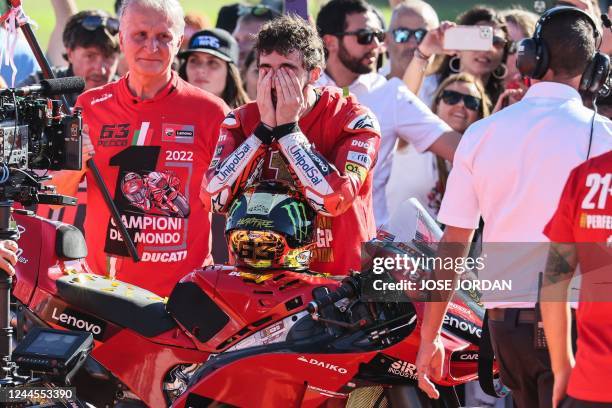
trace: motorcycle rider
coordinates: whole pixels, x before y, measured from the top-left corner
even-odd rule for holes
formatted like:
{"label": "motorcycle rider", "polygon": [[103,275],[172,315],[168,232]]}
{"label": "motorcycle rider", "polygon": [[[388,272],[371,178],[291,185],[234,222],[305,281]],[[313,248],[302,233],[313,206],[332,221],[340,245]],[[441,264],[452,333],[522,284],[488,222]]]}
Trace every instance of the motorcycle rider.
{"label": "motorcycle rider", "polygon": [[360,244],[374,237],[375,227],[372,206],[372,179],[371,170],[376,160],[380,140],[378,123],[374,115],[351,97],[345,98],[337,88],[314,89],[313,85],[320,77],[324,63],[323,45],[314,28],[306,22],[296,17],[282,16],[266,24],[258,34],[256,45],[259,70],[257,101],[236,109],[227,116],[221,127],[221,131],[213,159],[204,179],[200,195],[207,208],[220,213],[227,212],[234,196],[256,178],[292,181],[320,216],[317,219],[317,247],[313,252],[312,270],[334,274],[346,274],[348,269],[360,269]]}

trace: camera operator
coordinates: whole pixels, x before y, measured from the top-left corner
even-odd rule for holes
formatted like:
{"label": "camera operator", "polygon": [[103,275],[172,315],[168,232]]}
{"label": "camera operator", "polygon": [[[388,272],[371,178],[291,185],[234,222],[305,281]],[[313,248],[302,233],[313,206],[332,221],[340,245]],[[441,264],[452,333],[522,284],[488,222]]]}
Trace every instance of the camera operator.
{"label": "camera operator", "polygon": [[124,0],[120,14],[120,45],[130,72],[117,81],[84,93],[78,98],[76,106],[83,109],[83,134],[88,135],[95,153],[95,161],[125,225],[137,248],[141,261],[135,263],[128,255],[128,251],[104,201],[100,188],[94,181],[92,171],[66,172],[54,181],[61,193],[73,195],[83,173],[87,174],[88,188],[87,198],[88,209],[85,221],[85,233],[89,250],[88,262],[97,274],[104,274],[166,296],[182,276],[206,262],[210,262],[210,216],[197,196],[203,175],[211,160],[220,125],[229,109],[222,100],[183,81],[170,66],[179,49],[184,28],[183,10],[177,0]]}
{"label": "camera operator", "polygon": [[[66,67],[54,67],[53,70],[56,77],[60,78],[72,76],[79,76],[85,78],[85,90],[92,89],[106,84],[117,79],[116,73],[119,57],[118,20],[110,16],[106,12],[99,10],[85,10],[70,17],[63,31],[62,39],[66,50],[64,57],[70,64]],[[24,86],[38,83],[42,79],[42,72],[37,72],[26,79],[18,86]],[[66,96],[70,104],[74,105],[79,94],[70,94]]]}
{"label": "camera operator", "polygon": [[[524,40],[519,44],[518,67],[522,74],[531,77],[534,83],[520,101],[472,125],[463,136],[456,153],[438,219],[446,225],[441,242],[469,243],[482,214],[484,222],[483,245],[491,264],[495,248],[491,243],[531,243],[514,250],[508,268],[500,273],[499,265],[491,265],[480,274],[483,279],[511,279],[515,285],[529,289],[528,298],[523,296],[519,302],[514,291],[496,302],[484,301],[487,310],[489,330],[502,381],[510,388],[517,407],[551,407],[553,379],[548,353],[541,341],[536,342],[536,334],[541,335],[536,304],[539,271],[543,269],[546,256],[544,243],[548,241],[542,230],[554,212],[564,184],[572,168],[589,158],[612,149],[612,123],[584,106],[578,90],[586,85],[583,79],[600,86],[597,76],[593,75],[601,61],[595,51],[601,35],[596,24],[589,15],[573,7],[551,9],[540,18],[533,38]],[[417,364],[420,386],[431,398],[439,395],[427,376],[440,377],[444,353],[439,333],[448,302],[431,302],[426,305]],[[536,51],[544,48],[548,53],[548,65]],[[444,256],[464,256],[459,249]],[[503,256],[501,247],[495,255]]]}

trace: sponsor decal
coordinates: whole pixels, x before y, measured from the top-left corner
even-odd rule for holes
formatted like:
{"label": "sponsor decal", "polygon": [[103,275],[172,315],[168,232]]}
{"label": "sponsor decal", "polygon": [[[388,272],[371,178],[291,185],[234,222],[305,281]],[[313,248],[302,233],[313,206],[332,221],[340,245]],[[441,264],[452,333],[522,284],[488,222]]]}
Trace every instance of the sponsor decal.
{"label": "sponsor decal", "polygon": [[395,235],[391,234],[392,233],[386,231],[381,228],[377,233],[377,239],[381,241],[388,242],[393,242],[395,238]]}
{"label": "sponsor decal", "polygon": [[187,249],[182,251],[164,252],[150,252],[146,251],[142,253],[141,262],[149,262],[172,263],[182,261],[186,259],[188,254]]}
{"label": "sponsor decal", "polygon": [[220,160],[221,159],[216,158],[212,160],[210,164],[209,169],[213,169],[219,164]]}
{"label": "sponsor decal", "polygon": [[592,215],[584,213],[580,213],[580,227],[588,229],[612,229],[612,215],[603,214],[597,215]]}
{"label": "sponsor decal", "polygon": [[224,146],[222,145],[220,146],[218,146],[215,151],[215,156],[219,156],[223,152]]}
{"label": "sponsor decal", "polygon": [[319,184],[324,181],[322,172],[313,162],[302,145],[298,144],[299,145],[294,145],[289,148],[289,152],[293,161],[294,166],[299,169],[301,169],[303,173],[308,179],[313,186],[317,186]]}
{"label": "sponsor decal", "polygon": [[352,147],[357,147],[362,148],[368,151],[370,151],[374,150],[374,146],[371,143],[362,141],[360,140],[353,140],[351,144]]}
{"label": "sponsor decal", "polygon": [[24,264],[28,263],[29,259],[22,256],[24,251],[23,248],[18,248],[15,254],[19,263],[23,263]]}
{"label": "sponsor decal", "polygon": [[106,124],[102,125],[99,136],[98,142],[98,146],[109,147],[118,147],[127,146],[129,142],[128,140],[130,131],[130,124],[125,123],[123,124]]}
{"label": "sponsor decal", "polygon": [[92,333],[96,339],[100,340],[104,334],[106,323],[101,320],[80,312],[67,308],[64,309],[54,306],[50,318],[58,325],[70,329],[85,331]]}
{"label": "sponsor decal", "polygon": [[451,329],[458,329],[460,332],[481,338],[482,329],[473,323],[455,316],[450,316],[446,314],[443,321],[443,326],[451,331],[456,332],[456,330]]}
{"label": "sponsor decal", "polygon": [[243,218],[238,221],[237,225],[243,227],[251,227],[259,229],[269,229],[273,228],[274,224],[273,220],[265,220],[253,217],[246,217],[248,218]]}
{"label": "sponsor decal", "polygon": [[304,204],[300,202],[292,202],[289,204],[280,207],[286,210],[291,221],[294,229],[295,234],[298,240],[302,240],[305,239],[309,232],[309,224],[306,213],[306,208]]}
{"label": "sponsor decal", "polygon": [[363,113],[355,118],[349,123],[348,128],[353,130],[368,129],[372,129],[378,131],[380,128],[377,120],[372,114],[368,113]]}
{"label": "sponsor decal", "polygon": [[263,329],[261,333],[263,337],[268,337],[273,335],[284,329],[284,325],[283,321],[279,322],[264,329]]}
{"label": "sponsor decal", "polygon": [[400,360],[397,360],[391,364],[387,372],[393,375],[408,378],[414,380],[418,380],[417,373],[417,369],[415,364]]}
{"label": "sponsor decal", "polygon": [[[222,124],[226,126],[227,127],[233,127],[237,126],[238,122],[233,112],[230,112],[226,117],[223,122]],[[222,141],[220,137],[218,141]]]}
{"label": "sponsor decal", "polygon": [[194,47],[206,47],[218,49],[220,46],[219,39],[215,37],[204,35],[205,36],[196,37],[192,42],[191,46]]}
{"label": "sponsor decal", "polygon": [[171,124],[164,123],[162,126],[162,142],[189,143],[194,143],[195,127],[194,125],[175,124]]}
{"label": "sponsor decal", "polygon": [[311,159],[312,159],[315,164],[324,175],[328,175],[330,172],[330,168],[326,160],[316,152],[311,150],[306,150],[306,152]]}
{"label": "sponsor decal", "polygon": [[113,94],[107,93],[104,94],[98,98],[94,99],[90,102],[91,107],[92,106],[96,104],[107,100],[113,97]]}
{"label": "sponsor decal", "polygon": [[371,167],[372,161],[370,157],[365,153],[353,151],[349,151],[348,153],[347,160],[348,160],[361,165],[368,169]]}
{"label": "sponsor decal", "polygon": [[313,358],[309,358],[309,359],[304,356],[301,356],[297,358],[299,361],[320,367],[332,371],[342,374],[347,374],[348,370],[342,367],[326,362],[317,360],[318,359]]}
{"label": "sponsor decal", "polygon": [[272,195],[268,194],[261,194],[259,195],[252,196],[248,203],[247,210],[248,215],[268,215],[275,204],[275,200]]}
{"label": "sponsor decal", "polygon": [[453,353],[453,354],[451,358],[452,361],[461,361],[465,362],[474,361],[478,361],[478,351],[460,351]]}
{"label": "sponsor decal", "polygon": [[243,144],[229,156],[215,172],[215,176],[219,182],[223,182],[229,178],[230,176],[235,174],[239,166],[243,164],[244,159],[247,155],[253,148],[248,142]]}
{"label": "sponsor decal", "polygon": [[307,388],[317,392],[321,394],[321,395],[338,398],[347,398],[349,394],[341,393],[337,392],[320,388],[309,384]]}
{"label": "sponsor decal", "polygon": [[362,183],[364,182],[367,176],[368,172],[368,170],[362,166],[349,162],[348,161],[345,165],[345,170],[348,172],[355,174]]}

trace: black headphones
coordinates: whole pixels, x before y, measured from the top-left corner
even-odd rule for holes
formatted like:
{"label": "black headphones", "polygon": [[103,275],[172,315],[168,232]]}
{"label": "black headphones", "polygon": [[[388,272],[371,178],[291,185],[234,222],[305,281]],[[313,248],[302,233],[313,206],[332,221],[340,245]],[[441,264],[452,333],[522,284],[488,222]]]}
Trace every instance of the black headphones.
{"label": "black headphones", "polygon": [[598,44],[597,50],[594,54],[582,75],[579,87],[580,91],[588,91],[594,93],[598,92],[607,80],[610,69],[610,58],[599,51],[602,35],[592,17],[587,13],[575,7],[563,6],[548,9],[540,18],[537,23],[533,37],[524,39],[519,42],[518,47],[516,66],[520,73],[524,76],[536,79],[541,79],[549,68],[549,51],[546,45],[541,38],[542,26],[557,14],[573,12],[577,17],[585,18],[593,27],[595,40]]}

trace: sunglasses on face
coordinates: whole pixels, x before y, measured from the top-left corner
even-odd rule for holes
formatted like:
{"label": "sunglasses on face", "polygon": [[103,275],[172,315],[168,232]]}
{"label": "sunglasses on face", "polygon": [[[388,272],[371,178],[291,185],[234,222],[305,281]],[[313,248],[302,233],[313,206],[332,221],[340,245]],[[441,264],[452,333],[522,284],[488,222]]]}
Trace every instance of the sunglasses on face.
{"label": "sunglasses on face", "polygon": [[402,43],[408,43],[410,39],[413,35],[418,45],[420,44],[424,37],[427,33],[427,30],[423,28],[414,30],[407,28],[400,27],[396,29],[392,30],[393,38],[394,42],[399,44]]}
{"label": "sunglasses on face", "polygon": [[504,38],[499,36],[493,36],[493,38],[492,42],[494,47],[498,49],[503,49],[509,41]]}
{"label": "sunglasses on face", "polygon": [[362,29],[350,32],[339,32],[334,35],[341,36],[348,36],[346,35],[356,36],[357,42],[362,45],[368,45],[372,43],[375,37],[381,43],[384,41],[386,34],[385,32],[379,30]]}
{"label": "sunglasses on face", "polygon": [[470,95],[450,90],[444,90],[441,96],[441,100],[445,102],[448,105],[454,105],[458,104],[463,99],[464,106],[468,109],[473,111],[477,111],[480,107],[481,103],[481,99],[477,97]]}
{"label": "sunglasses on face", "polygon": [[85,29],[89,31],[94,31],[99,28],[103,28],[107,29],[108,33],[113,36],[119,32],[119,22],[116,18],[103,16],[91,15],[93,16],[86,16],[80,21],[80,25]]}

